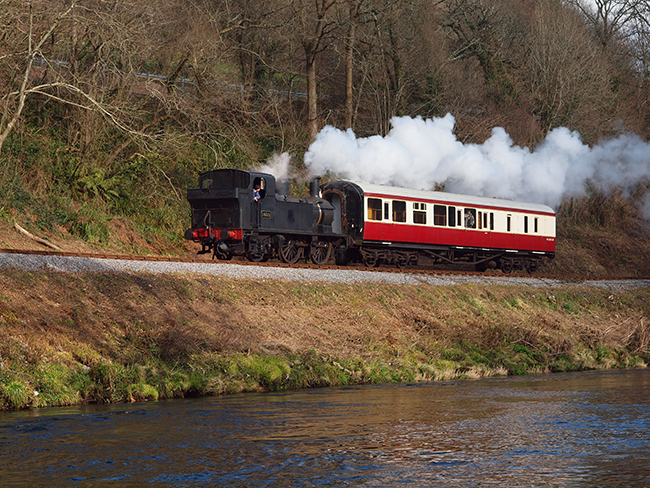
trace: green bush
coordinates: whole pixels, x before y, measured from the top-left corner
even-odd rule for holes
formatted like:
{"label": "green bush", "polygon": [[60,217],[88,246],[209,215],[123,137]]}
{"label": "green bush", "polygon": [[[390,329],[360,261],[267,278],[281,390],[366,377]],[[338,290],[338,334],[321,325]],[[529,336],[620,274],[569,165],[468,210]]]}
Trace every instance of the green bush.
{"label": "green bush", "polygon": [[0,384],[0,405],[5,409],[14,410],[26,408],[30,404],[33,394],[33,389],[23,381],[18,379],[11,379]]}

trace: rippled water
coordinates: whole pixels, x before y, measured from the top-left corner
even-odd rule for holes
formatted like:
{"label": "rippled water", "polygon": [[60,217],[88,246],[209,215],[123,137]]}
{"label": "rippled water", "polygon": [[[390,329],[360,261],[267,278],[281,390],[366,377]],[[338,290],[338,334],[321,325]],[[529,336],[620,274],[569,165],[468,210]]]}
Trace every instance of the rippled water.
{"label": "rippled water", "polygon": [[421,486],[650,486],[650,370],[638,370],[505,378],[443,383],[341,388],[125,405],[75,407],[0,414],[0,486],[366,486],[370,487]]}

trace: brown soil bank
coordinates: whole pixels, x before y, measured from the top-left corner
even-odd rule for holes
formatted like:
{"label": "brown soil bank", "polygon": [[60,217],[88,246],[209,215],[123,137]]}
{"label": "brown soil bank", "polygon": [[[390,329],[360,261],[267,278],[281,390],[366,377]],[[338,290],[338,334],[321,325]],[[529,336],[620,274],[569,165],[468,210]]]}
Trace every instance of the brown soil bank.
{"label": "brown soil bank", "polygon": [[306,283],[238,280],[194,275],[63,274],[59,273],[2,271],[0,281],[0,410],[84,403],[152,400],[161,398],[394,381],[423,381],[492,375],[623,367],[644,367],[649,360],[650,288],[619,291],[577,288],[547,289],[469,285],[447,287]]}

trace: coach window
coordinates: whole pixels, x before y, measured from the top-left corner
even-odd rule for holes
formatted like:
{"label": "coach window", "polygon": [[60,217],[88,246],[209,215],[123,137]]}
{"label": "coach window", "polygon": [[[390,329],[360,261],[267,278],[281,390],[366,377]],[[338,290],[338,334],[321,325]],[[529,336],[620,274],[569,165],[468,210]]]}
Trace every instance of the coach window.
{"label": "coach window", "polygon": [[456,208],[452,206],[448,206],[448,224],[451,228],[456,226],[455,214],[456,216]]}
{"label": "coach window", "polygon": [[467,208],[464,212],[464,218],[465,228],[472,228],[472,229],[476,228],[476,210]]}
{"label": "coach window", "polygon": [[524,216],[524,233],[528,233],[528,216]]}
{"label": "coach window", "polygon": [[426,224],[426,204],[422,203],[415,202],[413,205],[413,222],[416,224]]}
{"label": "coach window", "polygon": [[478,212],[478,229],[482,229],[483,225],[482,224],[482,212]]}
{"label": "coach window", "polygon": [[534,233],[538,233],[538,219],[536,216],[534,219]]}
{"label": "coach window", "polygon": [[460,210],[457,210],[457,225],[461,227],[462,227],[463,223],[462,214],[462,210],[458,209]]}
{"label": "coach window", "polygon": [[393,221],[398,222],[406,222],[406,201],[396,201],[396,200],[392,202],[393,217]]}
{"label": "coach window", "polygon": [[382,220],[382,203],[381,199],[372,198],[368,198],[368,220]]}
{"label": "coach window", "polygon": [[511,215],[507,215],[507,232],[511,232]]}
{"label": "coach window", "polygon": [[494,214],[492,211],[490,214],[490,230],[494,230]]}
{"label": "coach window", "polygon": [[446,215],[447,211],[446,206],[440,205],[434,205],[434,225],[439,226],[446,226]]}

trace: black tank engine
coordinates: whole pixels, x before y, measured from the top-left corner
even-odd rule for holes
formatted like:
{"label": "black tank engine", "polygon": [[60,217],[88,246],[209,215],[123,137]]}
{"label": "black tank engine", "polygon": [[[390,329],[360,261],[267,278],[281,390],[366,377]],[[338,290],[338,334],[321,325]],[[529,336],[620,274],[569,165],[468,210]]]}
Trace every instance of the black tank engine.
{"label": "black tank engine", "polygon": [[304,257],[309,257],[314,264],[324,264],[331,258],[337,247],[347,248],[346,238],[333,230],[336,210],[332,204],[319,196],[319,179],[314,179],[310,186],[310,197],[303,199],[289,198],[289,181],[276,181],[272,175],[231,169],[222,169],[201,174],[199,178],[199,188],[187,190],[187,197],[192,209],[192,228],[185,231],[185,238],[201,244],[203,249],[199,253],[213,252],[215,257],[224,260],[243,255],[255,262],[264,261],[277,254],[283,262],[294,263]]}

